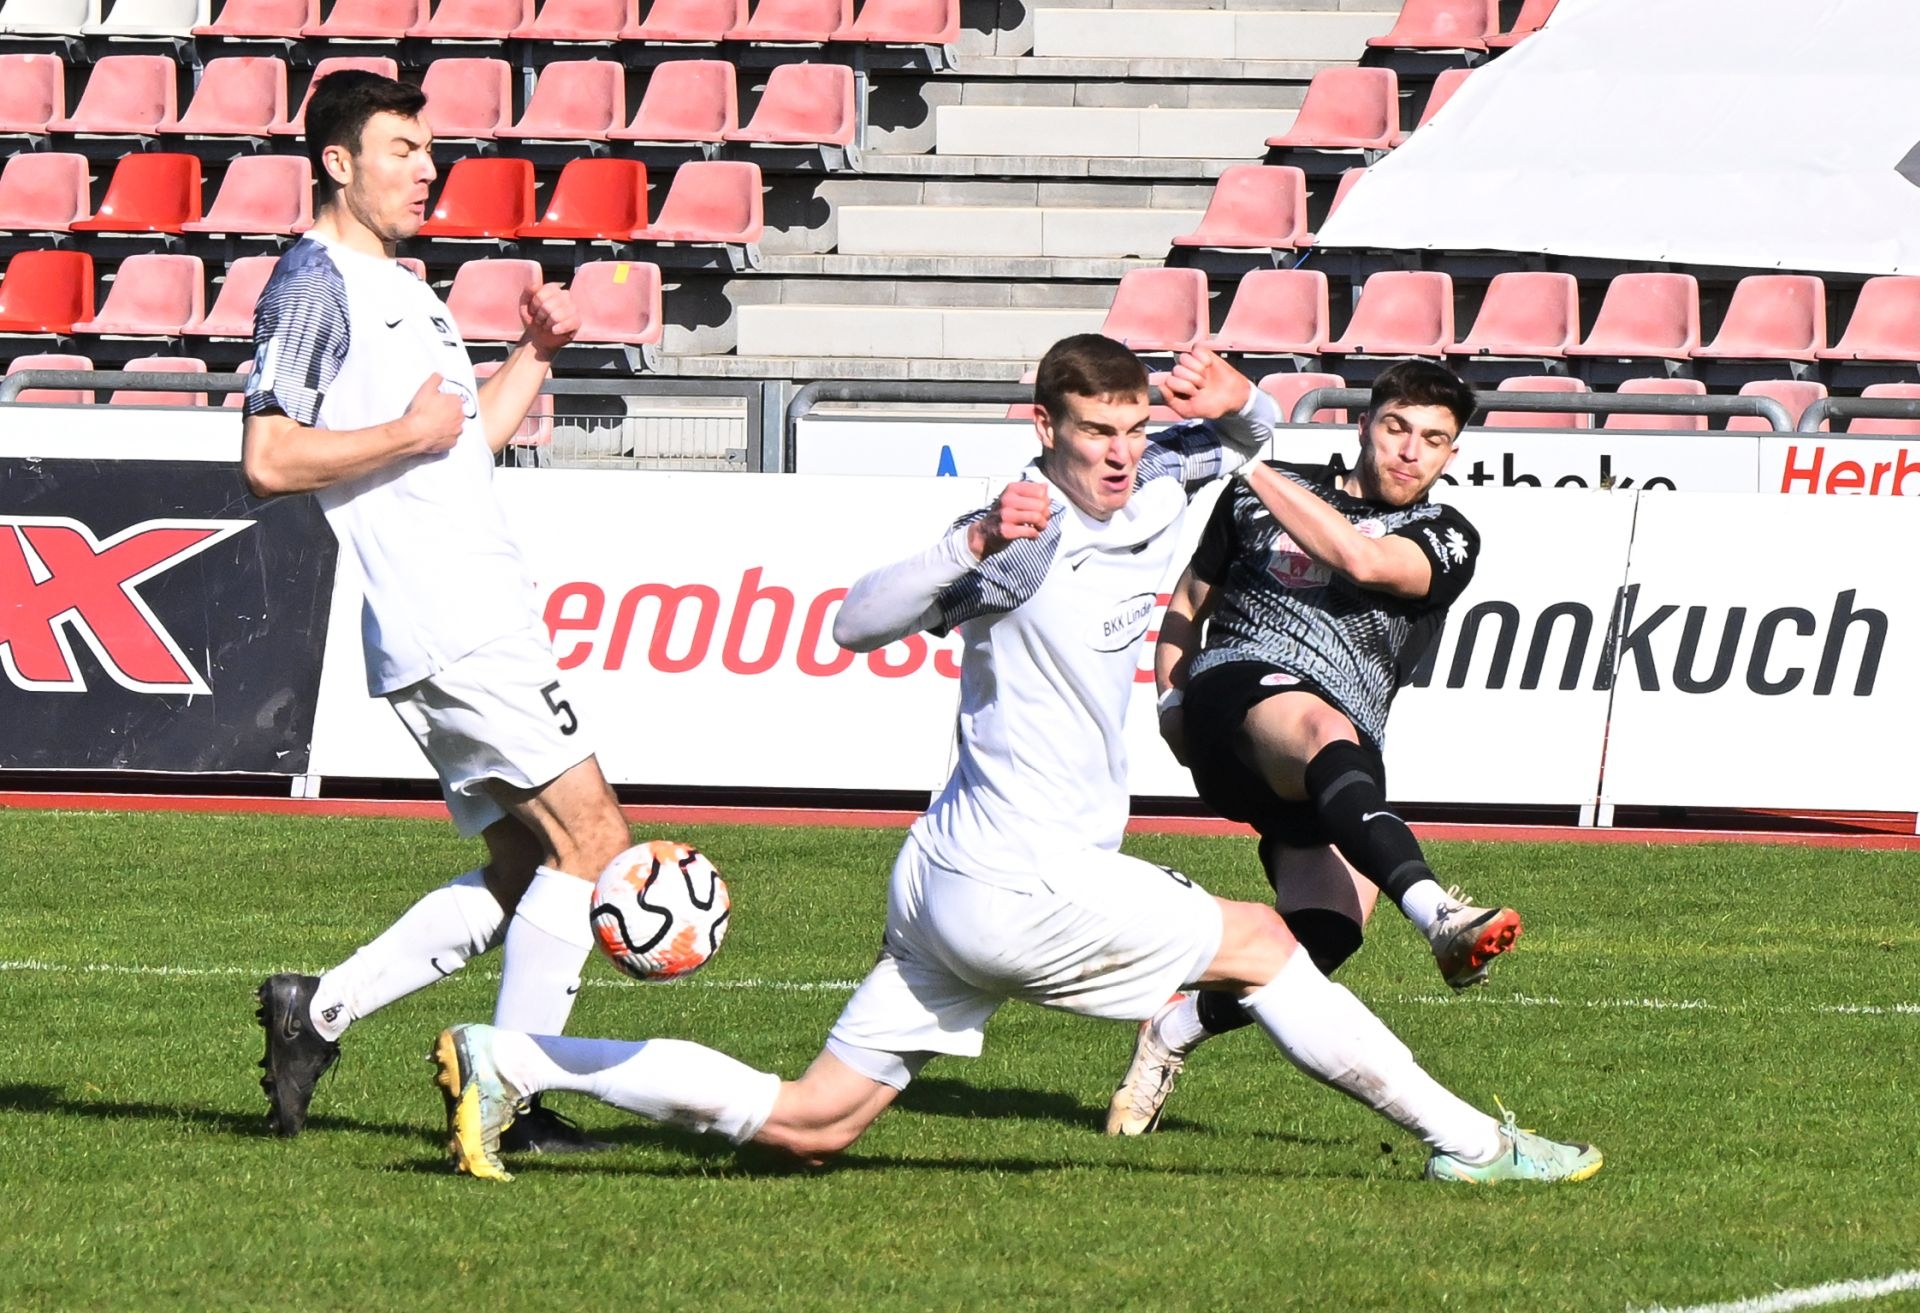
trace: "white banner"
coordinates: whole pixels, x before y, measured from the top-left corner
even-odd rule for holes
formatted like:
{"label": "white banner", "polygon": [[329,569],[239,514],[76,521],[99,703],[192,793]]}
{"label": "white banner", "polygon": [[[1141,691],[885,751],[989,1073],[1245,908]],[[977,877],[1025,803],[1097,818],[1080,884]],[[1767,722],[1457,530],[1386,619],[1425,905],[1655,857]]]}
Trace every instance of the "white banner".
{"label": "white banner", "polygon": [[[1446,481],[1465,487],[1558,487],[1743,492],[1760,491],[1758,434],[1717,432],[1693,434],[1476,428],[1467,430]],[[914,421],[835,418],[800,420],[795,430],[796,467],[801,473],[927,475],[1006,477],[1018,472],[1039,448],[1030,422],[966,419]],[[1265,454],[1271,459],[1351,467],[1359,451],[1354,427],[1303,427],[1281,429]]]}
{"label": "white banner", "polygon": [[1920,68],[1914,59],[1914,0],[1563,0],[1545,29],[1475,72],[1434,120],[1371,169],[1320,233],[1322,247],[1540,252],[1646,261],[1878,274],[1920,272]]}
{"label": "white banner", "polygon": [[1920,590],[1915,587],[1912,558],[1920,514],[1905,500],[1641,498],[1623,616],[1604,778],[1604,799],[1617,804],[1910,811],[1920,805],[1920,758],[1911,749],[1920,718]]}
{"label": "white banner", "polygon": [[1834,438],[1815,433],[1763,437],[1760,441],[1760,491],[1788,494],[1855,495],[1905,497],[1920,496],[1920,440]]}

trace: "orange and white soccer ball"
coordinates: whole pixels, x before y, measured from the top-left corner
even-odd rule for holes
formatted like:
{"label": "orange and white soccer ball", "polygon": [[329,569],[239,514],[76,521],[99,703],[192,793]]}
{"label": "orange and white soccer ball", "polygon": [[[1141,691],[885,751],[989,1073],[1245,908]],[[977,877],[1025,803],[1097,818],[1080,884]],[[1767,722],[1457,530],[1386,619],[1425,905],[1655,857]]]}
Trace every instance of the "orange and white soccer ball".
{"label": "orange and white soccer ball", "polygon": [[640,981],[654,982],[685,977],[706,963],[718,950],[726,935],[730,913],[730,897],[726,883],[705,855],[687,845],[660,839],[631,847],[613,860],[597,879],[592,900],[591,925],[602,950],[620,971]]}

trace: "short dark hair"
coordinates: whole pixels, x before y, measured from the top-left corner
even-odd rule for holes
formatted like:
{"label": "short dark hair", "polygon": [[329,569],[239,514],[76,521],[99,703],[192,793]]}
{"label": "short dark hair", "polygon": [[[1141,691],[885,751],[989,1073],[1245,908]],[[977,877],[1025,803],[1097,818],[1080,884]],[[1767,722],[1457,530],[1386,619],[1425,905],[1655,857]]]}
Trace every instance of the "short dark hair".
{"label": "short dark hair", "polygon": [[1034,401],[1057,424],[1066,418],[1065,398],[1070,395],[1096,398],[1119,395],[1146,397],[1149,387],[1147,370],[1136,355],[1122,344],[1101,334],[1072,335],[1057,342],[1042,357],[1035,376]]}
{"label": "short dark hair", "polygon": [[324,202],[339,188],[326,171],[321,157],[328,146],[343,146],[357,155],[365,127],[373,116],[385,111],[409,118],[418,117],[427,102],[421,89],[364,69],[348,69],[328,74],[314,83],[304,114],[303,128],[319,196]]}
{"label": "short dark hair", "polygon": [[1463,379],[1449,368],[1427,360],[1413,359],[1395,364],[1380,374],[1373,384],[1369,405],[1369,414],[1376,414],[1387,405],[1444,406],[1455,415],[1459,429],[1466,429],[1478,408],[1473,391]]}

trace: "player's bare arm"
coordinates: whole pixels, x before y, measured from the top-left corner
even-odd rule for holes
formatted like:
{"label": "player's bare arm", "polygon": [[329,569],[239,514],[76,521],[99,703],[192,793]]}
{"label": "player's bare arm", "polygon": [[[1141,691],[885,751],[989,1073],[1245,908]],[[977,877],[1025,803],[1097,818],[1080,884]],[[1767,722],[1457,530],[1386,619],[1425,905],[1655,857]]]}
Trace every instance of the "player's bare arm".
{"label": "player's bare arm", "polygon": [[1306,489],[1264,463],[1255,463],[1241,474],[1247,484],[1299,548],[1312,559],[1360,586],[1406,598],[1425,597],[1432,586],[1431,562],[1412,540],[1396,536],[1371,538],[1359,532],[1344,515]]}
{"label": "player's bare arm", "polygon": [[551,369],[556,353],[571,342],[581,326],[580,316],[567,289],[558,284],[546,284],[525,294],[519,310],[526,330],[497,371],[479,386],[479,407],[489,446],[497,454],[523,423]]}
{"label": "player's bare arm", "polygon": [[1187,765],[1182,701],[1191,663],[1202,646],[1202,623],[1213,607],[1213,587],[1189,566],[1173,588],[1160,628],[1155,650],[1155,677],[1158,694],[1158,724],[1160,732],[1178,762]]}
{"label": "player's bare arm", "polygon": [[456,444],[464,424],[463,405],[459,396],[442,390],[443,379],[437,372],[424,380],[403,415],[385,424],[344,432],[303,426],[284,414],[255,415],[246,419],[243,437],[242,468],[248,488],[255,496],[268,497],[316,491],[375,471],[401,460],[448,451]]}

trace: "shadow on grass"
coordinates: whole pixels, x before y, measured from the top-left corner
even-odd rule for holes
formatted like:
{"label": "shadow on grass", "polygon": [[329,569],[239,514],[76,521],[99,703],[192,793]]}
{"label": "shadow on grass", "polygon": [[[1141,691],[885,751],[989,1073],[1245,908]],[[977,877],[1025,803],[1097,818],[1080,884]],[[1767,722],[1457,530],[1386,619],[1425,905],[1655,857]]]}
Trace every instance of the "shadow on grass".
{"label": "shadow on grass", "polygon": [[[212,1108],[70,1096],[58,1087],[44,1084],[18,1083],[0,1085],[0,1112],[96,1118],[103,1120],[142,1120],[189,1123],[242,1138],[277,1139],[267,1127],[264,1107],[257,1113],[240,1113]],[[438,1143],[440,1130],[420,1123],[380,1123],[327,1115],[310,1116],[306,1124],[309,1131],[342,1131],[376,1135],[425,1143]]]}

